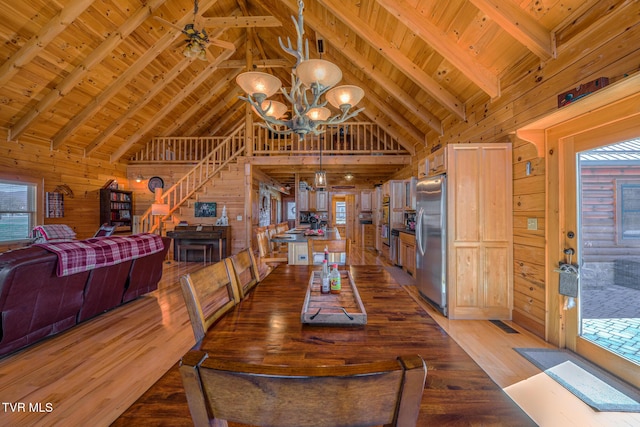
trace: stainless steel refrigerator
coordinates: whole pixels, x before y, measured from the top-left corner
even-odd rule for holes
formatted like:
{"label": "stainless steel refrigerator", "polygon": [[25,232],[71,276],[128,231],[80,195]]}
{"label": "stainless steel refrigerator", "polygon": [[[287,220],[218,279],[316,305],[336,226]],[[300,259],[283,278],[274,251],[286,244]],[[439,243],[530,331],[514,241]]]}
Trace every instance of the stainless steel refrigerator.
{"label": "stainless steel refrigerator", "polygon": [[416,209],[417,213],[416,220],[416,277],[417,287],[421,294],[433,305],[446,316],[447,312],[447,287],[446,244],[447,238],[446,231],[447,209],[446,194],[446,174],[424,178],[418,181],[416,191]]}

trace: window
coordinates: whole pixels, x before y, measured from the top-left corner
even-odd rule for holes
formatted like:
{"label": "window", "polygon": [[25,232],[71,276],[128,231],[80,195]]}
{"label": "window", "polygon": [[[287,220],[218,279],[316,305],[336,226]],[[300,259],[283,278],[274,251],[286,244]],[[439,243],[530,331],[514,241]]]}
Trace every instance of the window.
{"label": "window", "polygon": [[624,181],[618,183],[618,193],[619,203],[618,207],[619,223],[619,242],[640,242],[640,182],[634,182]]}
{"label": "window", "polygon": [[336,201],[336,211],[335,220],[336,224],[346,224],[346,202],[342,201]]}
{"label": "window", "polygon": [[30,237],[30,233],[37,221],[37,200],[38,188],[37,184],[15,181],[4,180],[0,179],[0,241],[13,241],[27,239]]}
{"label": "window", "polygon": [[288,201],[287,204],[287,220],[294,220],[295,222],[296,216],[296,206],[295,201]]}

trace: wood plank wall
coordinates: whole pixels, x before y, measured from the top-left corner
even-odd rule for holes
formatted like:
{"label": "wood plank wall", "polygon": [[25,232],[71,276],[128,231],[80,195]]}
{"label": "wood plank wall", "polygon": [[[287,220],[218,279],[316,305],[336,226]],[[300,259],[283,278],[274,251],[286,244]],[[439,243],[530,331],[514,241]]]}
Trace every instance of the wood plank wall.
{"label": "wood plank wall", "polygon": [[[245,211],[244,206],[244,167],[243,163],[231,164],[220,176],[213,179],[201,189],[185,204],[174,213],[170,223],[165,223],[164,230],[168,231],[172,229],[181,221],[186,221],[191,225],[215,225],[216,221],[222,214],[222,209],[226,205],[233,243],[229,249],[233,254],[245,247],[246,232],[244,226]],[[158,176],[163,178],[165,190],[171,187],[191,169],[193,165],[176,163],[176,164],[134,165],[130,166],[127,173],[129,178],[131,188],[134,192],[134,215],[140,215],[153,204],[154,196],[147,188],[149,177]],[[216,202],[218,217],[212,218],[195,217],[194,202]],[[145,178],[138,184],[134,178],[140,174]],[[236,220],[238,216],[242,217],[241,221]]]}
{"label": "wood plank wall", "polygon": [[[51,151],[49,142],[31,139],[27,137],[21,138],[19,142],[8,141],[3,131],[0,140],[0,171],[14,179],[33,179],[42,180],[45,192],[53,191],[57,185],[66,184],[73,192],[74,197],[64,196],[65,217],[52,219],[44,218],[43,224],[66,224],[73,228],[79,238],[86,238],[92,236],[100,225],[99,190],[110,179],[116,179],[125,189],[129,189],[125,164],[112,164],[107,160],[84,158],[83,153],[70,150],[61,150]],[[0,252],[18,247],[0,244]]]}
{"label": "wood plank wall", "polygon": [[[433,146],[453,143],[502,142],[510,138],[518,128],[557,110],[557,97],[560,93],[600,77],[608,77],[612,83],[638,71],[640,52],[640,25],[637,21],[637,4],[629,3],[602,11],[602,15],[589,17],[568,27],[571,37],[560,32],[556,34],[558,45],[558,58],[542,62],[534,58],[519,64],[510,72],[501,77],[501,96],[492,100],[482,92],[466,103],[466,120],[460,120],[452,116],[443,121],[444,134],[436,139],[429,139],[424,150],[416,147],[415,163],[399,172],[394,178],[401,179],[412,174],[418,161],[425,157]],[[513,140],[514,148],[514,304],[513,321],[544,338],[546,309],[545,298],[545,221],[544,214],[546,194],[545,182],[544,157],[539,157],[533,145],[523,141]],[[530,217],[538,219],[538,230],[527,230],[525,220]],[[533,174],[526,178],[523,173],[527,161],[532,161]]]}

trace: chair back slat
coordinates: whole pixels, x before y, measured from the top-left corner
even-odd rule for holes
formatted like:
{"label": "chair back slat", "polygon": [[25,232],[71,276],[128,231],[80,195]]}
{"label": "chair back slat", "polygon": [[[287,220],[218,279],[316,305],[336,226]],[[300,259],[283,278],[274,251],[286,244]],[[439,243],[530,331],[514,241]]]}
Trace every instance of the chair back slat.
{"label": "chair back slat", "polygon": [[[206,425],[211,421],[221,422],[228,421],[252,425],[275,425],[285,427],[355,426],[368,425],[403,426],[416,425],[427,372],[426,364],[419,355],[400,357],[396,360],[356,365],[305,367],[268,366],[221,360],[208,359],[205,352],[190,352],[184,357],[180,368],[195,426]],[[215,420],[209,420],[207,414],[212,414]]]}
{"label": "chair back slat", "polygon": [[225,260],[230,263],[235,276],[235,282],[238,286],[238,294],[242,300],[252,288],[257,285],[260,279],[258,268],[253,252],[248,248],[242,250],[237,254]]}
{"label": "chair back slat", "polygon": [[203,268],[195,272],[181,276],[180,281],[183,295],[190,319],[196,341],[199,342],[204,336],[209,327],[223,315],[231,309],[241,300],[235,278],[227,262],[222,261]]}
{"label": "chair back slat", "polygon": [[308,252],[308,261],[309,265],[316,265],[322,263],[324,248],[327,247],[329,254],[330,263],[349,264],[350,259],[351,243],[351,239],[335,239],[331,240],[311,239],[313,238],[307,240]]}

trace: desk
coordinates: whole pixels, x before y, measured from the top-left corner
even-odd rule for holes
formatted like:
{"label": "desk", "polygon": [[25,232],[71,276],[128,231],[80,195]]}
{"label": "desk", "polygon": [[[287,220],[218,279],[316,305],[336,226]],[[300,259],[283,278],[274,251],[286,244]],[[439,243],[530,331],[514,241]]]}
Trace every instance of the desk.
{"label": "desk", "polygon": [[[200,231],[197,230],[198,226],[183,226],[166,233],[167,236],[173,239],[173,246],[174,260],[178,260],[178,245],[187,244],[210,244],[214,246],[214,255],[213,260],[218,261],[229,256],[228,249],[231,239],[231,226],[202,226]],[[202,253],[195,251],[187,251],[186,257],[186,261],[193,262],[203,262]]]}
{"label": "desk", "polygon": [[[392,277],[383,266],[353,266],[349,267],[367,312],[367,325],[354,326],[302,325],[300,316],[306,293],[311,266],[284,265],[279,266],[251,291],[247,297],[208,331],[200,347],[214,357],[253,363],[281,365],[338,365],[391,359],[401,354],[419,353],[429,366],[418,425],[490,425],[531,426],[535,425],[528,417],[435,322]],[[112,426],[151,425],[190,425],[191,420],[177,364],[172,368],[116,421]]]}

